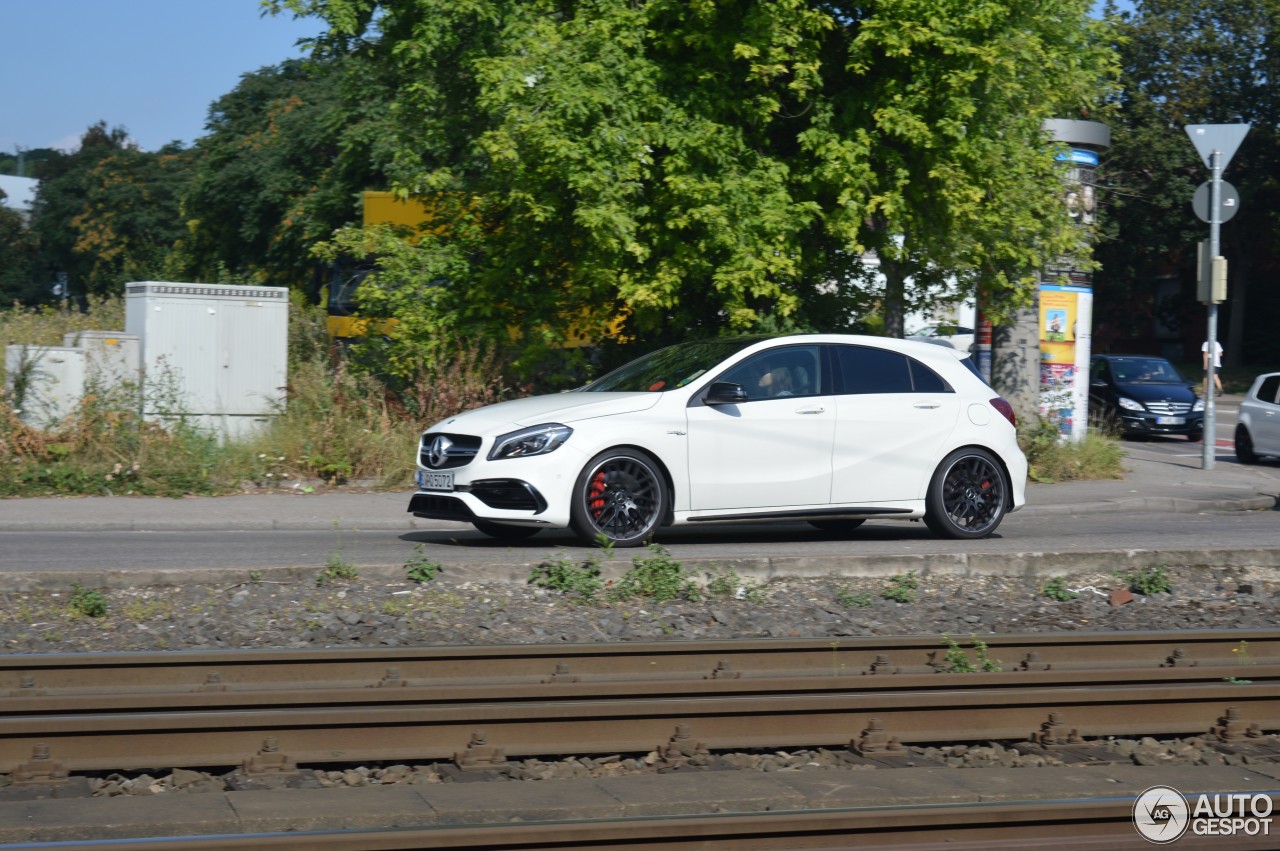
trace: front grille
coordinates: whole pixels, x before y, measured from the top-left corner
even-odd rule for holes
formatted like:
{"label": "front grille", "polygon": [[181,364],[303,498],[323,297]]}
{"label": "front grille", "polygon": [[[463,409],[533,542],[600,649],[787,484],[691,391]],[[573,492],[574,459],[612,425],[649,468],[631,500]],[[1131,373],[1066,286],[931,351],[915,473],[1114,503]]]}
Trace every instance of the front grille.
{"label": "front grille", "polygon": [[1176,402],[1168,400],[1153,400],[1145,403],[1148,410],[1158,415],[1175,415],[1190,413],[1193,403],[1183,402]]}
{"label": "front grille", "polygon": [[460,500],[454,497],[418,493],[412,497],[408,511],[413,513],[417,516],[434,519],[471,521],[474,516],[468,507]]}
{"label": "front grille", "polygon": [[426,433],[421,439],[419,449],[420,462],[422,466],[436,470],[462,467],[470,463],[478,453],[482,442],[479,436],[441,433]]}

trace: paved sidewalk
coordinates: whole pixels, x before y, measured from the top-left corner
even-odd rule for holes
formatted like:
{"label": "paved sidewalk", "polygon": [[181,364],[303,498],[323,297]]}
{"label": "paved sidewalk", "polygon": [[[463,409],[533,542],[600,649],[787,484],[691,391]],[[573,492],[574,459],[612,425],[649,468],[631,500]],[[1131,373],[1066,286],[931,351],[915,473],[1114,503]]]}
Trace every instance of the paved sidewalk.
{"label": "paved sidewalk", "polygon": [[[406,512],[410,491],[392,492],[339,491],[316,493],[279,493],[187,498],[100,497],[40,498],[0,500],[0,531],[131,531],[317,529],[335,528],[374,530],[441,529],[456,528],[458,524],[414,518]],[[1249,466],[1237,463],[1230,449],[1218,447],[1214,470],[1201,470],[1200,444],[1187,444],[1185,452],[1170,454],[1171,444],[1159,444],[1149,450],[1132,448],[1126,461],[1128,472],[1124,480],[1029,484],[1025,513],[1038,515],[1054,513],[1075,514],[1122,511],[1193,512],[1211,510],[1254,510],[1275,508],[1280,491],[1280,463],[1270,462]]]}

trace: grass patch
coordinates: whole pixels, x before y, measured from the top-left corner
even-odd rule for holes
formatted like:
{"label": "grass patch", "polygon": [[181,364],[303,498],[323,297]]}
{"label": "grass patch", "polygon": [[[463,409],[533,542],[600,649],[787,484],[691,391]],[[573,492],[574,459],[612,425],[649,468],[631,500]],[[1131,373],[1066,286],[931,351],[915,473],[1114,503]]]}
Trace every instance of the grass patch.
{"label": "grass patch", "polygon": [[697,602],[702,598],[702,594],[692,575],[660,545],[652,544],[648,547],[649,557],[636,556],[633,560],[633,566],[609,591],[608,596],[611,601],[622,601],[640,597],[649,598],[657,602],[681,599]]}
{"label": "grass patch", "polygon": [[1090,429],[1081,442],[1064,441],[1056,424],[1046,418],[1039,418],[1029,427],[1019,432],[1018,441],[1029,463],[1029,477],[1032,481],[1046,483],[1080,480],[1119,479],[1124,477],[1123,460],[1125,453],[1117,436]]}
{"label": "grass patch", "polygon": [[914,601],[916,592],[918,588],[918,578],[915,572],[892,576],[881,594],[882,598],[904,604],[908,604]]}

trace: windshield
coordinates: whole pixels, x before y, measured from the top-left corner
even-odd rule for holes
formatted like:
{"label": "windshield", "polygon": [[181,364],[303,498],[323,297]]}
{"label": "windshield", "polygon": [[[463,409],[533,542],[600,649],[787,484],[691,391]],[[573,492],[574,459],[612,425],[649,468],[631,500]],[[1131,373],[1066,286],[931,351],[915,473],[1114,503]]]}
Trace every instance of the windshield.
{"label": "windshield", "polygon": [[1117,357],[1110,360],[1111,370],[1117,383],[1132,384],[1180,384],[1185,382],[1176,369],[1170,362],[1161,358],[1133,357]]}
{"label": "windshield", "polygon": [[709,339],[684,343],[658,350],[629,363],[581,388],[581,392],[662,392],[686,386],[714,368],[730,356],[748,346],[767,338],[763,336],[744,336]]}

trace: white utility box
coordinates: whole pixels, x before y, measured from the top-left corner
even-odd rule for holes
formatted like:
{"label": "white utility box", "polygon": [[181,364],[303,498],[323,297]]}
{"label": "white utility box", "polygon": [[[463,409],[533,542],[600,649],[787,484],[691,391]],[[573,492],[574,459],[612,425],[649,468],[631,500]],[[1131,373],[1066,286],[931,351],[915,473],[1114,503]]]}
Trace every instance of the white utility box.
{"label": "white utility box", "polygon": [[75,410],[83,395],[86,381],[86,350],[73,347],[51,347],[28,345],[10,345],[6,347],[5,374],[10,396],[19,407],[19,418],[29,426],[45,429],[55,427]]}
{"label": "white utility box", "polygon": [[183,415],[230,438],[249,435],[283,408],[287,374],[288,288],[167,282],[135,282],[126,286],[126,332],[140,339],[148,418],[164,420]]}
{"label": "white utility box", "polygon": [[54,428],[73,411],[87,392],[117,387],[123,382],[138,382],[140,378],[140,346],[137,336],[107,331],[83,331],[64,334],[63,346],[11,345],[6,348],[5,373],[10,396],[18,402],[22,420],[33,427]]}

